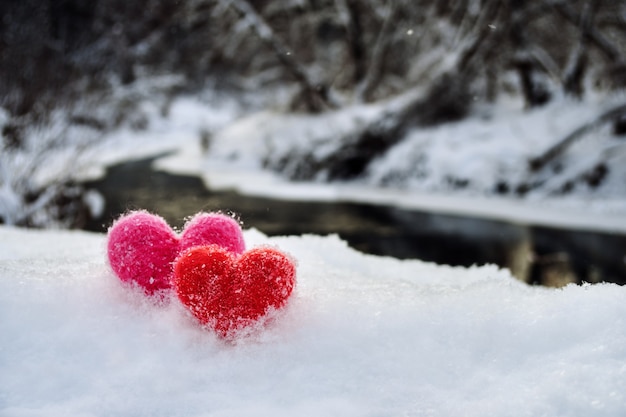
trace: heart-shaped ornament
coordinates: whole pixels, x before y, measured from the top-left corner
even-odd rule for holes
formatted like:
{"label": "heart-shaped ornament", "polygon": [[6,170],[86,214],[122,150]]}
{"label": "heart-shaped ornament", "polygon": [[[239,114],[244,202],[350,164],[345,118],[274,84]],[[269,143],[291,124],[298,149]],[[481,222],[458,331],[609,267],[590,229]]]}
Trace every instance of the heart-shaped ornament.
{"label": "heart-shaped ornament", "polygon": [[108,231],[107,253],[110,266],[116,275],[124,282],[134,282],[143,288],[149,295],[157,291],[172,288],[173,263],[182,251],[197,246],[214,244],[223,247],[226,251],[238,254],[246,250],[241,228],[238,222],[229,216],[218,213],[199,213],[186,223],[181,234],[176,234],[162,217],[143,211],[134,211],[116,220]]}
{"label": "heart-shaped ornament", "polygon": [[238,256],[216,245],[195,247],[183,252],[174,264],[174,288],[180,300],[201,323],[213,329],[222,337],[228,337],[268,316],[271,311],[282,308],[292,293],[296,280],[296,268],[291,258],[277,249],[268,247],[253,248]]}

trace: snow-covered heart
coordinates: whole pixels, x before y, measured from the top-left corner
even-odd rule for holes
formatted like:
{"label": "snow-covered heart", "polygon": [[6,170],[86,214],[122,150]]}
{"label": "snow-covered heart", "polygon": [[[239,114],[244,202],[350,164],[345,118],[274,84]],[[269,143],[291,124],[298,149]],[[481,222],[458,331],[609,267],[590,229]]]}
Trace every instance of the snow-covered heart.
{"label": "snow-covered heart", "polygon": [[285,254],[275,248],[265,247],[253,248],[238,256],[216,245],[190,248],[176,260],[174,267],[174,287],[180,300],[201,323],[213,329],[222,337],[228,337],[266,317],[270,311],[279,309],[285,305],[295,286],[296,270],[294,262]]}
{"label": "snow-covered heart", "polygon": [[171,288],[173,272],[173,263],[182,251],[197,246],[214,244],[223,247],[226,251],[238,254],[246,250],[241,228],[237,221],[230,217],[219,213],[199,213],[188,221],[180,235],[173,231],[164,219],[159,216],[151,214],[146,211],[134,211],[118,219],[109,229],[107,248],[109,263],[114,272],[122,281],[135,283],[144,288],[148,295],[160,290]]}

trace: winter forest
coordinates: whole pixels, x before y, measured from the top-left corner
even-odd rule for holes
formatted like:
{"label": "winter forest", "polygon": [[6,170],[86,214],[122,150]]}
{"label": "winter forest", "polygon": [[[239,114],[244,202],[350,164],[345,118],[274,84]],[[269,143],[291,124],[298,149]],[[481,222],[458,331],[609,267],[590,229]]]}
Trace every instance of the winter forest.
{"label": "winter forest", "polygon": [[[626,406],[626,0],[2,0],[0,10],[0,336],[0,416],[213,416],[282,415],[393,416],[507,415],[623,416]],[[167,239],[182,243],[196,212],[221,212],[241,225],[241,249],[284,250],[294,270],[285,307],[238,339],[228,341],[194,321],[194,313],[168,292],[156,302],[137,288],[121,285],[115,264],[105,254],[115,219],[131,210],[145,210],[164,219]]]}

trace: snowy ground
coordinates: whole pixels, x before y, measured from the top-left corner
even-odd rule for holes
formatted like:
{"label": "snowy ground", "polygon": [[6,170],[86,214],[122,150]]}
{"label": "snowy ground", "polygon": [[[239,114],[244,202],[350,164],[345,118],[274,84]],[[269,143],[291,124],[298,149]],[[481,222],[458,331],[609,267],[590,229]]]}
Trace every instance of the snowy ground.
{"label": "snowy ground", "polygon": [[247,246],[268,242],[290,253],[298,260],[298,284],[294,298],[277,322],[256,335],[229,345],[198,327],[174,300],[159,306],[120,285],[105,263],[105,236],[81,232],[39,231],[0,227],[0,417],[48,416],[161,416],[168,417],[272,415],[277,416],[622,416],[626,414],[626,287],[604,284],[553,289],[526,286],[492,266],[462,269],[360,254],[335,237],[302,236],[268,238],[253,229],[245,232]]}

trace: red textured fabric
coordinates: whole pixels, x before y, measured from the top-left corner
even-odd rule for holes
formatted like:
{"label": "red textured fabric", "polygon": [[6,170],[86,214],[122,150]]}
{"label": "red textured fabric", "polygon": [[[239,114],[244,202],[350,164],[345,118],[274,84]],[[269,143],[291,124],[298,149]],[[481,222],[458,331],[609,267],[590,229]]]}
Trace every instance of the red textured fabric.
{"label": "red textured fabric", "polygon": [[145,289],[146,293],[151,294],[157,291],[171,288],[173,273],[173,263],[182,250],[201,245],[216,244],[234,253],[241,253],[246,249],[241,229],[237,221],[225,215],[217,213],[199,213],[187,223],[180,237],[173,231],[163,218],[144,211],[134,211],[118,219],[110,228],[108,233],[107,252],[110,266],[116,275],[124,282],[134,282]]}
{"label": "red textured fabric", "polygon": [[227,337],[248,326],[253,324],[263,317],[272,309],[281,309],[292,293],[296,280],[296,270],[294,262],[285,254],[274,248],[262,247],[252,249],[237,256],[216,245],[189,248],[176,260],[174,268],[174,287],[180,300],[201,323],[210,327],[223,337]]}

